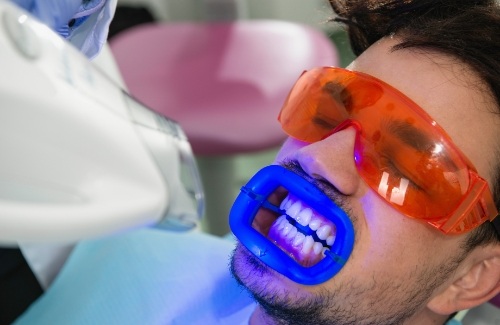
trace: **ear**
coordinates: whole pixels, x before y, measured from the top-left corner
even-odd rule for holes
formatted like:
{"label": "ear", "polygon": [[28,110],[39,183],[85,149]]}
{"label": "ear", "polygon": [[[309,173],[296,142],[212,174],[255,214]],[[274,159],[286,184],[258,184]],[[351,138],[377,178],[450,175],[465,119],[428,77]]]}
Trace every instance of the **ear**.
{"label": "ear", "polygon": [[458,269],[451,284],[446,287],[431,298],[427,305],[428,308],[435,313],[443,315],[448,315],[458,311],[472,308],[488,301],[497,295],[500,291],[500,245],[488,245],[488,246],[476,248],[470,254]]}

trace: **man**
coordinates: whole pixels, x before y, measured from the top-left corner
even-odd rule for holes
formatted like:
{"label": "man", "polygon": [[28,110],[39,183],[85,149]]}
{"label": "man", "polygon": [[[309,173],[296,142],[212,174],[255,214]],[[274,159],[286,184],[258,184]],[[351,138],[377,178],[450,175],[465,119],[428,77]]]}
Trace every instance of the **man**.
{"label": "man", "polygon": [[[498,230],[498,191],[493,204],[489,188],[498,189],[498,113],[499,57],[499,9],[492,1],[400,1],[380,5],[362,0],[332,6],[351,27],[350,31],[355,51],[361,56],[346,69],[320,68],[304,73],[292,91],[280,115],[285,131],[291,135],[276,158],[277,165],[265,168],[245,186],[231,213],[231,226],[241,243],[234,252],[232,267],[234,275],[252,294],[259,304],[256,309],[226,275],[226,253],[231,250],[232,243],[204,234],[179,234],[147,229],[80,243],[51,287],[15,324],[110,324],[247,324],[249,319],[252,324],[444,324],[451,313],[485,303],[500,292],[500,248]],[[445,51],[436,39],[456,42]],[[411,41],[406,47],[396,48],[403,41]]]}
{"label": "man", "polygon": [[[232,270],[235,277],[253,296],[259,304],[249,320],[253,324],[444,324],[453,313],[485,303],[500,292],[500,235],[498,226],[499,188],[500,60],[498,54],[500,43],[500,7],[493,1],[329,1],[341,20],[348,25],[353,48],[358,56],[345,70],[328,68],[312,70],[303,74],[290,94],[279,118],[283,127],[291,136],[285,143],[276,158],[276,164],[284,166],[249,183],[235,204],[246,208],[232,210],[231,227],[240,241],[232,258]],[[278,172],[291,176],[289,170],[301,178],[296,181],[314,185],[336,205],[330,212],[322,208],[313,195],[274,175]],[[487,187],[474,204],[479,210],[474,217],[455,209],[465,201],[476,181],[481,182],[475,175],[479,175],[495,193],[493,204]],[[354,230],[354,243],[349,235],[349,222]],[[267,195],[269,202],[256,209]],[[331,268],[322,268],[321,263],[330,263]],[[461,222],[451,218],[471,218]],[[265,185],[275,181],[270,190]],[[458,155],[453,146],[463,153]]]}

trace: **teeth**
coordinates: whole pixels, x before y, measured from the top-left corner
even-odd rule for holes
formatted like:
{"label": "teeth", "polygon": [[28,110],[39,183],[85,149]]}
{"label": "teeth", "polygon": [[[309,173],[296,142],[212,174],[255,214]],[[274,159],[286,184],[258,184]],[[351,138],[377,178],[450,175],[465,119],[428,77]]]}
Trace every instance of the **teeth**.
{"label": "teeth", "polygon": [[314,244],[315,243],[313,238],[311,237],[313,236],[306,236],[304,241],[302,249],[302,253],[307,254],[310,252]]}
{"label": "teeth", "polygon": [[[335,226],[330,225],[320,216],[314,216],[313,210],[304,205],[302,202],[288,196],[280,203],[280,209],[286,211],[286,215],[280,216],[273,226],[275,230],[280,233],[280,237],[298,250],[303,254],[310,254],[323,255],[327,248],[323,247],[324,242],[329,246],[333,245],[335,241]],[[308,227],[316,232],[317,239],[324,241],[323,243],[315,242],[311,235],[307,236],[300,231],[298,225],[293,226],[286,218],[293,218],[296,222],[304,227]]]}
{"label": "teeth", "polygon": [[280,217],[279,218],[276,223],[278,227],[278,230],[281,231],[282,231],[284,227],[286,222],[287,222],[286,217],[287,216],[283,215]]}
{"label": "teeth", "polygon": [[298,214],[297,214],[296,218],[297,222],[303,226],[307,226],[310,222],[312,217],[312,211],[310,208],[306,208]]}
{"label": "teeth", "polygon": [[317,236],[322,240],[324,240],[328,238],[328,237],[331,233],[331,227],[327,225],[322,225],[317,231]]}
{"label": "teeth", "polygon": [[321,220],[316,218],[315,218],[309,223],[309,227],[313,230],[315,231],[318,230],[321,224]]}
{"label": "teeth", "polygon": [[301,204],[300,202],[296,202],[287,209],[286,210],[288,215],[293,218],[296,219],[297,214],[299,213],[302,208]]}
{"label": "teeth", "polygon": [[288,195],[282,202],[281,200],[280,208],[281,210],[285,210],[285,206],[288,201]]}
{"label": "teeth", "polygon": [[317,242],[316,241],[313,245],[313,250],[315,254],[319,254],[321,253],[323,249],[323,245],[321,243]]}
{"label": "teeth", "polygon": [[289,196],[285,197],[285,199],[281,202],[280,207],[281,210],[285,210],[286,205],[289,201],[289,197],[287,197]]}
{"label": "teeth", "polygon": [[290,240],[292,240],[297,234],[298,233],[297,228],[293,227],[292,228],[288,234],[287,234],[286,238]]}
{"label": "teeth", "polygon": [[284,225],[282,232],[282,234],[286,237],[293,227],[295,230],[295,227],[291,225],[288,221],[285,220]]}
{"label": "teeth", "polygon": [[292,243],[293,246],[296,247],[303,243],[305,239],[305,235],[301,233],[297,233],[297,234],[294,239]]}

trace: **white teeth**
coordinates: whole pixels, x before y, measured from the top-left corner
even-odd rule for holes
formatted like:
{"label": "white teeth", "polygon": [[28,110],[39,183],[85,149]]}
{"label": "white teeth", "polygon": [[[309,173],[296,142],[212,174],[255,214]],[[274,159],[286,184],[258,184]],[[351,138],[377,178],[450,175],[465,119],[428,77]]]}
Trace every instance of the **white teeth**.
{"label": "white teeth", "polygon": [[310,208],[306,208],[298,214],[297,214],[296,218],[297,222],[303,226],[307,226],[310,222],[312,217],[312,211]]}
{"label": "white teeth", "polygon": [[323,218],[314,216],[312,209],[303,206],[302,202],[291,200],[289,195],[280,203],[280,209],[286,211],[286,214],[279,217],[274,226],[276,230],[280,233],[282,238],[287,240],[294,247],[298,248],[302,245],[301,250],[302,254],[308,254],[312,251],[316,254],[324,254],[325,249],[329,249],[323,247],[323,243],[315,242],[311,235],[307,236],[299,231],[296,227],[301,228],[297,225],[293,225],[286,219],[289,217],[294,218],[296,222],[305,227],[307,226],[311,229],[316,232],[317,238],[326,242],[326,245],[331,246],[335,243],[335,229],[336,228],[324,223]]}
{"label": "white teeth", "polygon": [[285,199],[281,202],[280,207],[281,210],[284,210],[286,205],[289,201],[289,197],[287,197],[289,196],[285,197]]}
{"label": "white teeth", "polygon": [[293,227],[294,229],[295,227],[291,225],[288,221],[285,221],[284,224],[283,231],[282,229],[282,234],[286,237]]}
{"label": "white teeth", "polygon": [[331,227],[327,225],[322,225],[317,231],[317,235],[321,240],[325,240],[331,233]]}
{"label": "white teeth", "polygon": [[296,247],[303,243],[305,239],[305,235],[301,233],[297,233],[297,234],[294,239],[292,244],[295,248]]}
{"label": "white teeth", "polygon": [[323,249],[323,245],[321,243],[317,242],[315,242],[313,246],[313,250],[315,254],[319,254],[321,253]]}
{"label": "white teeth", "polygon": [[283,215],[281,216],[280,216],[276,223],[276,224],[278,228],[276,228],[280,231],[283,230],[284,227],[286,222],[287,222],[286,217],[287,216]]}
{"label": "white teeth", "polygon": [[313,238],[311,237],[313,236],[306,236],[304,241],[302,249],[302,253],[307,254],[310,252],[314,244],[315,243]]}
{"label": "white teeth", "polygon": [[286,210],[288,215],[293,218],[296,219],[297,214],[299,213],[302,208],[302,206],[300,202],[296,202],[287,209]]}
{"label": "white teeth", "polygon": [[321,220],[316,218],[313,218],[311,222],[309,223],[309,227],[314,231],[318,230],[318,228],[319,228],[321,224]]}
{"label": "white teeth", "polygon": [[290,231],[287,235],[286,238],[290,240],[292,240],[297,234],[298,233],[297,228],[293,227],[292,227]]}

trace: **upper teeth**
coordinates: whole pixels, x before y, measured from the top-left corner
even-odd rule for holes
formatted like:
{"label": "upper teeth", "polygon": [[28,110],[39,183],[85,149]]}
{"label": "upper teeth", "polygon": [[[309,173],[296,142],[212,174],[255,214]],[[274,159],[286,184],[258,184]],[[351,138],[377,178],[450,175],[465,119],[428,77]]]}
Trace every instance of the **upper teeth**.
{"label": "upper teeth", "polygon": [[[280,205],[280,210],[285,210],[287,215],[296,220],[301,226],[307,226],[316,232],[317,236],[322,240],[325,240],[328,246],[333,245],[335,238],[334,229],[329,224],[325,224],[323,220],[319,217],[314,215],[312,209],[304,205],[299,201],[293,202],[288,195]],[[284,227],[280,229],[282,234],[287,237],[294,238],[297,234],[297,229],[288,223],[283,223]],[[305,240],[299,236],[299,238],[295,238],[294,245],[297,241],[297,245],[298,245]],[[306,244],[312,244],[307,239]]]}

